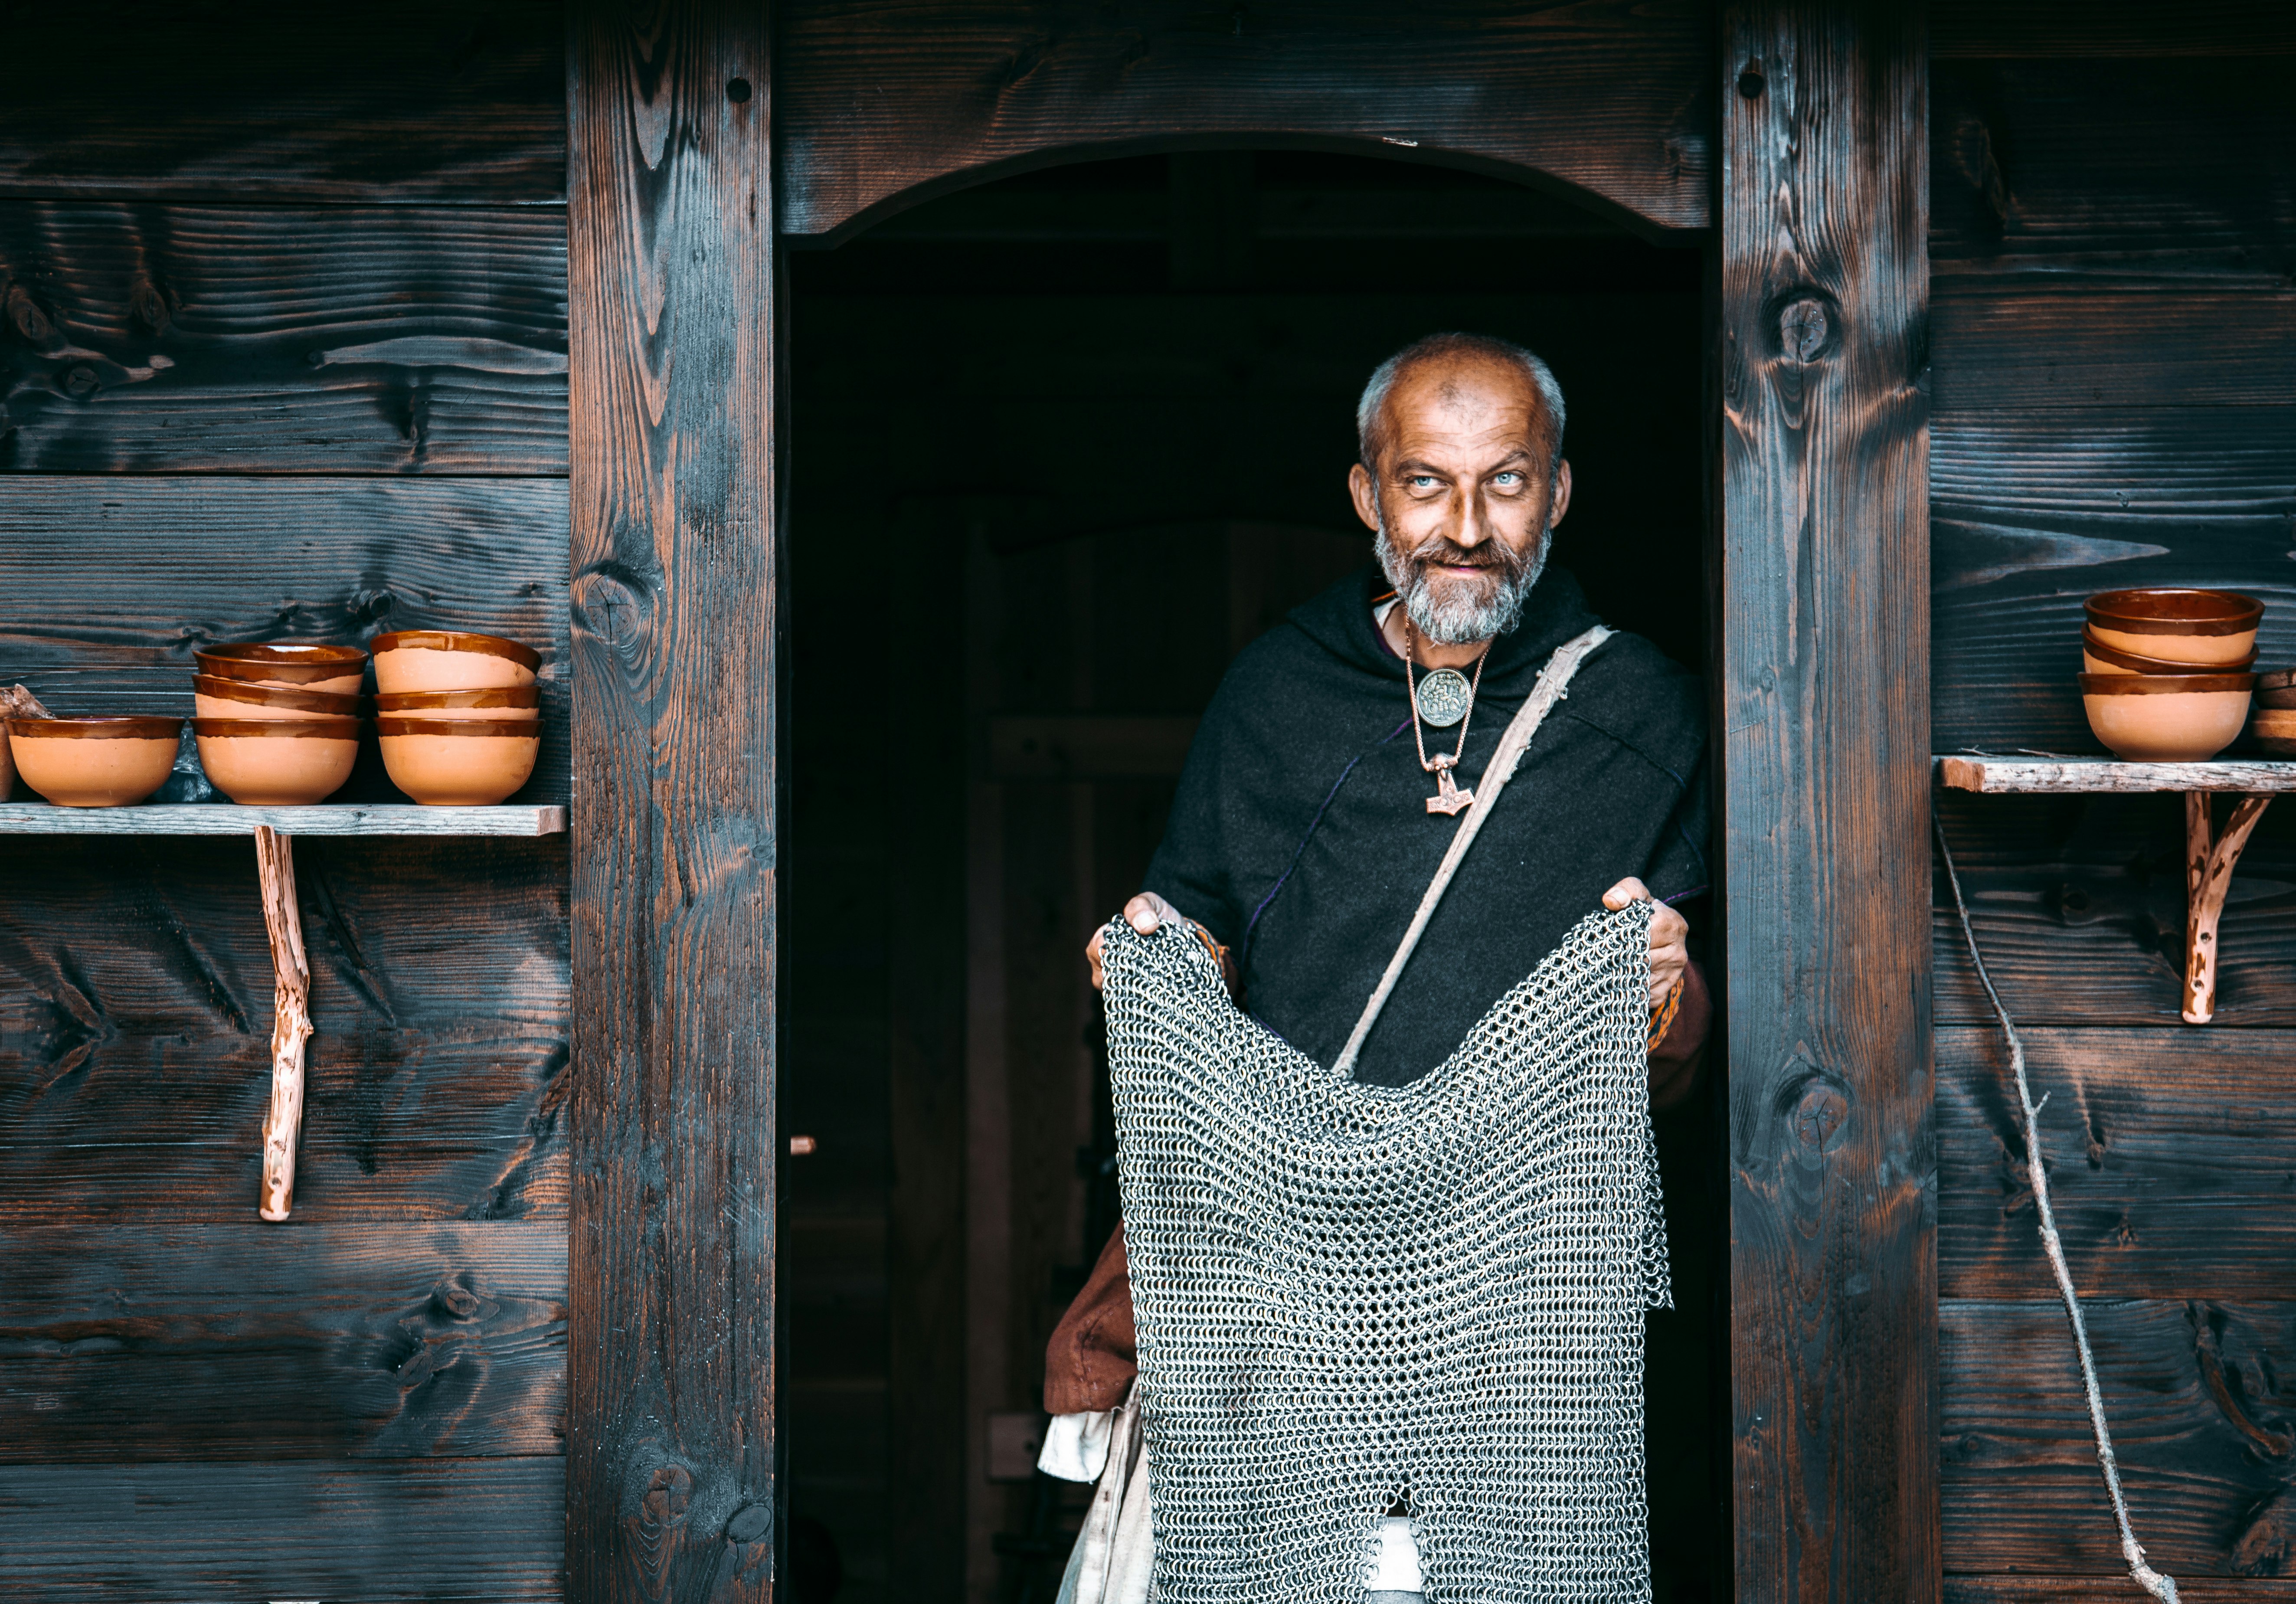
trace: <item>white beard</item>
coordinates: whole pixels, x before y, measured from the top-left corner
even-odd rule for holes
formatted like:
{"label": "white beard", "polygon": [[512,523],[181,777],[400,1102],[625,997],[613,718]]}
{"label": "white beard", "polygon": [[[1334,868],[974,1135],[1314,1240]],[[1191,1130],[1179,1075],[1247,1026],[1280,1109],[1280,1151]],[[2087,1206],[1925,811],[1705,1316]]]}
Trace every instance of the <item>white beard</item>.
{"label": "white beard", "polygon": [[1472,645],[1510,631],[1519,623],[1523,604],[1543,572],[1551,545],[1552,529],[1543,531],[1534,555],[1518,569],[1494,567],[1488,580],[1472,583],[1431,573],[1428,565],[1414,554],[1403,554],[1390,537],[1382,512],[1377,530],[1376,550],[1381,567],[1417,632],[1432,643],[1453,646]]}

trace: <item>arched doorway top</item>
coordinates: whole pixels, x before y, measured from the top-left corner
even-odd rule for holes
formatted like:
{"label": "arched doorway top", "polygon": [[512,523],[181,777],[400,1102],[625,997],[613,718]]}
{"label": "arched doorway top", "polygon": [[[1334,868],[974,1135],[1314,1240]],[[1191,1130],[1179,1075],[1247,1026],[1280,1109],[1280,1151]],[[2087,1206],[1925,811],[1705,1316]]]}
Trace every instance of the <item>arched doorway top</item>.
{"label": "arched doorway top", "polygon": [[1700,229],[1710,223],[1711,44],[1707,6],[1693,4],[1503,4],[1483,0],[1422,8],[1384,0],[1159,1],[1146,5],[1046,0],[1000,8],[813,0],[783,10],[774,109],[780,229],[827,244],[933,194],[1050,162],[1203,147],[1338,148],[1467,167],[1569,191],[1650,235]]}

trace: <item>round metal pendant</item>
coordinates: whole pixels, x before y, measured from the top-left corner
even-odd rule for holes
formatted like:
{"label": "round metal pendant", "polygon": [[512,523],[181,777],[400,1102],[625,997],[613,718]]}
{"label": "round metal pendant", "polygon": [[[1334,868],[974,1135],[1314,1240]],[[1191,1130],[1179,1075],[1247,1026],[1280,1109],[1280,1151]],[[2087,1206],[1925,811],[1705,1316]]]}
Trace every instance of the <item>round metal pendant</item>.
{"label": "round metal pendant", "polygon": [[1465,717],[1472,703],[1472,688],[1466,678],[1452,669],[1438,669],[1428,673],[1417,682],[1416,701],[1419,714],[1426,724],[1438,728],[1449,728]]}

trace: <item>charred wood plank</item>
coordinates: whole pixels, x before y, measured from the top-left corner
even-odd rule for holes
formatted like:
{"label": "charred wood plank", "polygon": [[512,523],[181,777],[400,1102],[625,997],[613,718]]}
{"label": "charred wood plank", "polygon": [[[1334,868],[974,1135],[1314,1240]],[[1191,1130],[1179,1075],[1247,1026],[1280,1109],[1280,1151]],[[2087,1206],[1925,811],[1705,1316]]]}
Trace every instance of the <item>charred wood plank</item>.
{"label": "charred wood plank", "polygon": [[2085,0],[2075,14],[2057,0],[1933,0],[1929,8],[1933,59],[2033,58],[2059,59],[2288,56],[2296,53],[2296,14],[2272,0],[2193,0],[2166,8],[2151,0]]}
{"label": "charred wood plank", "polygon": [[[2086,1298],[2276,1299],[2290,1290],[2286,1265],[2296,1254],[2296,1222],[2286,1205],[2290,1174],[2296,1172],[2296,1032],[2280,1030],[2021,1029],[2036,1094],[2050,1094],[2041,1122],[2056,1219],[2075,1282]],[[2042,1297],[2050,1290],[2049,1272],[2036,1234],[2031,1189],[1998,1031],[1965,1025],[1939,1032],[1939,1278],[1943,1296],[1986,1300]]]}
{"label": "charred wood plank", "polygon": [[[59,841],[0,853],[0,1218],[14,1227],[63,1221],[246,1224],[266,1098],[270,975],[250,844],[242,839]],[[298,843],[299,883],[317,1032],[309,1047],[308,1115],[299,1164],[298,1221],[563,1218],[567,1212],[567,933],[563,838],[541,842],[305,840]]]}
{"label": "charred wood plank", "polygon": [[[1948,1573],[1945,1578],[1944,1604],[2094,1604],[2105,1590],[2095,1576],[1961,1575]],[[2181,1604],[2287,1604],[2296,1598],[2296,1580],[2272,1578],[2218,1579],[2192,1576],[2189,1573],[2177,1578]],[[2122,1584],[2114,1584],[2112,1590],[2117,1596]]]}
{"label": "charred wood plank", "polygon": [[87,202],[0,203],[0,293],[7,299],[0,346],[0,468],[51,472],[414,473],[563,473],[566,469],[564,218],[560,209],[231,207]]}
{"label": "charred wood plank", "polygon": [[2285,291],[2296,271],[2296,111],[2283,92],[2288,61],[2242,51],[2234,59],[2035,60],[1940,62],[1932,69],[1931,265],[1943,289],[1980,276],[1994,293],[2014,285]]}
{"label": "charred wood plank", "polygon": [[933,193],[1053,161],[1201,145],[1350,149],[1546,179],[1651,232],[1710,226],[1711,22],[1700,5],[1603,4],[1554,9],[1475,3],[1436,14],[1365,0],[1209,11],[1168,0],[1114,12],[1073,0],[1031,0],[990,8],[804,0],[779,18],[783,231],[833,241]]}
{"label": "charred wood plank", "polygon": [[2087,723],[2076,683],[2084,596],[2126,585],[2200,584],[2244,590],[2267,602],[2259,646],[2266,667],[2296,662],[2296,579],[2287,558],[2296,522],[2296,407],[2179,407],[2145,405],[2109,408],[1967,409],[1937,418],[1931,451],[1934,733],[1939,751],[2032,749],[2103,756]]}
{"label": "charred wood plank", "polygon": [[[2176,1025],[2185,960],[2184,827],[2179,796],[1979,797],[1942,792],[1937,799],[1963,879],[1985,963],[2013,1017],[2022,1025]],[[2296,822],[2265,813],[2231,885],[2220,932],[2217,1025],[2229,1031],[2296,1027]],[[1990,1024],[1992,1014],[1974,978],[1940,874],[1932,906],[1937,1017],[1941,1023]]]}
{"label": "charred wood plank", "polygon": [[12,1593],[47,1604],[117,1604],[118,1600],[326,1600],[331,1604],[397,1604],[412,1598],[447,1604],[554,1604],[564,1596],[557,1521],[564,1481],[562,1460],[538,1457],[412,1462],[0,1466],[0,1509],[8,1518],[7,1575]]}
{"label": "charred wood plank", "polygon": [[562,8],[548,0],[414,1],[389,8],[314,8],[288,0],[218,7],[153,0],[99,0],[92,5],[13,9],[0,63],[0,194],[57,196],[218,196],[368,201],[540,202],[563,198],[565,160]]}
{"label": "charred wood plank", "polygon": [[1927,407],[1920,383],[1926,311],[1926,49],[1918,12],[1767,0],[1725,6],[1719,69],[1725,76],[1720,281],[1722,724],[1729,1034],[1731,1286],[1736,1594],[1750,1604],[1938,1597],[1934,1417],[1935,1281],[1928,943],[1898,912],[1924,894],[1929,784]]}
{"label": "charred wood plank", "polygon": [[575,747],[584,796],[571,820],[575,1093],[567,1534],[567,1592],[585,1600],[767,1600],[775,1546],[775,1413],[776,576],[774,243],[768,111],[774,75],[766,7],[683,0],[644,12],[588,0],[569,12],[570,225]]}
{"label": "charred wood plank", "polygon": [[[2287,1379],[2296,1374],[2296,1304],[2087,1300],[2086,1315],[2132,1518],[2154,1566],[2178,1577],[2268,1577],[2284,1574],[2296,1559],[2296,1400]],[[2059,1303],[1945,1301],[1939,1311],[1943,1407],[1940,1522],[1947,1563],[1956,1572],[2105,1576],[2126,1572],[2098,1469],[2076,1361]]]}
{"label": "charred wood plank", "polygon": [[563,1223],[304,1225],[282,1229],[250,1231],[243,1224],[65,1225],[11,1229],[9,1273],[0,1289],[0,1464],[557,1455],[562,1449],[565,1301]]}
{"label": "charred wood plank", "polygon": [[1948,279],[1932,301],[1932,391],[1939,419],[2011,408],[2285,406],[2296,401],[2296,295],[2228,291],[1997,291],[1980,278]]}
{"label": "charred wood plank", "polygon": [[[127,712],[190,715],[194,648],[216,641],[286,639],[361,641],[385,630],[426,628],[472,629],[521,639],[542,653],[542,744],[534,777],[512,801],[563,804],[570,794],[567,653],[566,482],[549,479],[229,478],[30,475],[11,481],[0,501],[0,554],[8,606],[0,621],[0,680],[25,682],[57,715]],[[383,774],[372,735],[342,800],[405,802]]]}

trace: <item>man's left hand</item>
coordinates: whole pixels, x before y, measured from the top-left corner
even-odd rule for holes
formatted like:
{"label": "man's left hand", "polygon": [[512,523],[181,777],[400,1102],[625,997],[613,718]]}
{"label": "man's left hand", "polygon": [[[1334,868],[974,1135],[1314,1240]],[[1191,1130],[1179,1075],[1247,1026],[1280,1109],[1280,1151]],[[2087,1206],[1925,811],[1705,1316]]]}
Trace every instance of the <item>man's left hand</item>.
{"label": "man's left hand", "polygon": [[[1688,925],[1683,915],[1669,907],[1658,905],[1649,930],[1651,971],[1649,983],[1651,1008],[1655,1010],[1663,1006],[1669,993],[1685,973],[1689,961],[1686,942]],[[1616,911],[1635,901],[1656,901],[1639,877],[1629,877],[1620,881],[1603,895],[1604,907]]]}

